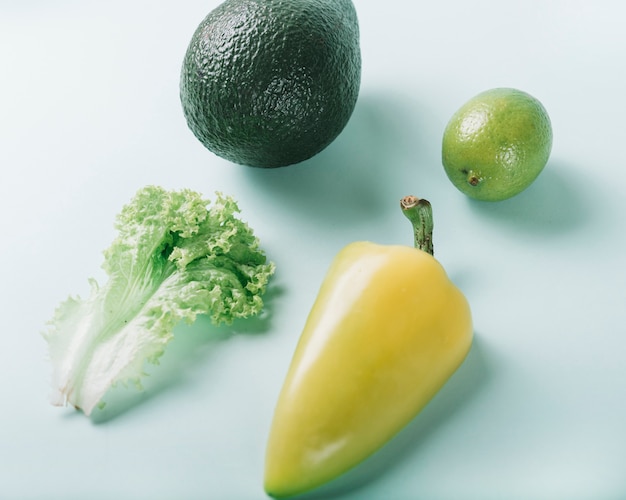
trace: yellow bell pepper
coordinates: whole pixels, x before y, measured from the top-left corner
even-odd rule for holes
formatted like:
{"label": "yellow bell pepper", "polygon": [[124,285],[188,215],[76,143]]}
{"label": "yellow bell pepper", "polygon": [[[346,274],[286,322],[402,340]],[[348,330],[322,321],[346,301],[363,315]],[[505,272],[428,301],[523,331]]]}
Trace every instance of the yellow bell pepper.
{"label": "yellow bell pepper", "polygon": [[432,255],[432,214],[429,202],[406,196],[401,202],[402,209],[414,225],[416,249],[406,246],[384,246],[366,242],[355,242],[342,249],[332,263],[307,320],[278,399],[267,447],[265,478],[265,490],[270,496],[281,498],[307,492],[332,480],[355,466],[381,447],[417,415],[461,364],[470,348],[473,331],[470,310],[466,299],[448,278],[443,268]]}

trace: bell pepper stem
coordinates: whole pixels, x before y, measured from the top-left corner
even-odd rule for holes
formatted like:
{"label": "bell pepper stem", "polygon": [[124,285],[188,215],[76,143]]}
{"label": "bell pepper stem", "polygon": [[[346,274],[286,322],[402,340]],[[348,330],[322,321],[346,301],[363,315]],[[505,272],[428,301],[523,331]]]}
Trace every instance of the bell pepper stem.
{"label": "bell pepper stem", "polygon": [[411,195],[401,199],[400,204],[402,211],[412,224],[414,233],[414,247],[433,255],[434,253],[432,236],[434,224],[431,204],[427,200],[418,198]]}

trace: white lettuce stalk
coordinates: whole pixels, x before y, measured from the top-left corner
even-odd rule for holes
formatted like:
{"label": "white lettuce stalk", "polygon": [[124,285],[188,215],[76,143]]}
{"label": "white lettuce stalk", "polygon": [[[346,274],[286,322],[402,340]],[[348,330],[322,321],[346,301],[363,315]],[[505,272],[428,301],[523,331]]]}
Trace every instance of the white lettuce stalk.
{"label": "white lettuce stalk", "polygon": [[263,306],[262,296],[275,267],[266,258],[249,226],[234,216],[239,210],[235,200],[218,194],[213,204],[191,190],[167,191],[159,187],[149,186],[139,191],[131,202],[123,208],[116,221],[117,238],[105,252],[103,268],[109,279],[101,288],[92,278],[90,296],[85,299],[71,297],[59,306],[44,337],[48,343],[53,370],[52,381],[53,386],[52,403],[56,405],[70,404],[89,415],[100,402],[109,388],[119,382],[139,382],[145,362],[156,362],[171,339],[174,326],[181,321],[193,322],[198,314],[208,315],[215,324],[230,323],[236,318],[245,318],[259,313]]}

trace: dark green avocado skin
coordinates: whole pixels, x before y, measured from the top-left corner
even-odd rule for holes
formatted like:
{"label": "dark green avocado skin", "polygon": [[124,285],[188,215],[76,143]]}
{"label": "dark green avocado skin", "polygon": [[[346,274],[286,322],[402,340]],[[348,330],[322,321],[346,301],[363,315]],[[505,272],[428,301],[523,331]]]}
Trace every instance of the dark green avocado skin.
{"label": "dark green avocado skin", "polygon": [[345,127],[354,109],[358,97],[361,74],[361,58],[357,15],[352,0],[227,0],[216,8],[202,21],[193,35],[185,56],[181,73],[180,96],[184,114],[191,131],[210,151],[234,163],[258,167],[273,168],[299,163],[317,154],[331,143]]}

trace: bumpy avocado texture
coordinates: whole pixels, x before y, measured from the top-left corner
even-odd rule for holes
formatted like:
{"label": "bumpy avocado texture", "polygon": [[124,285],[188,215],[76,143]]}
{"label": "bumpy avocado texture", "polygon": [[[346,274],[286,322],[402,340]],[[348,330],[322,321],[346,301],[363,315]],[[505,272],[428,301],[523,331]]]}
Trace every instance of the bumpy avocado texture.
{"label": "bumpy avocado texture", "polygon": [[235,163],[258,167],[279,167],[301,162],[317,154],[331,143],[345,127],[354,109],[358,97],[361,73],[358,19],[351,0],[227,0],[216,8],[202,21],[193,35],[185,56],[181,73],[180,96],[187,124],[195,136],[213,153]]}

